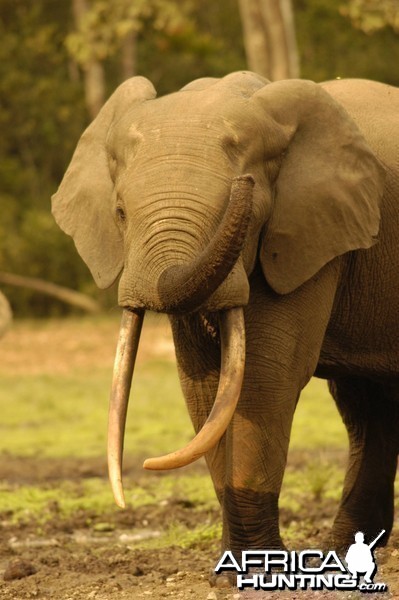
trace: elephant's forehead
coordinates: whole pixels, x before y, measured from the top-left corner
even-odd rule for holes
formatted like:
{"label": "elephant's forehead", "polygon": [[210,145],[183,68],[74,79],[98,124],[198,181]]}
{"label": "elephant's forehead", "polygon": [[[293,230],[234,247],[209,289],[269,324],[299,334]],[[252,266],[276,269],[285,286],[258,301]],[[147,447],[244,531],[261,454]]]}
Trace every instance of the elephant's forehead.
{"label": "elephant's forehead", "polygon": [[207,129],[234,128],[244,116],[247,99],[230,94],[212,93],[208,91],[184,91],[146,102],[131,113],[133,127],[140,131],[155,130],[159,132],[165,132],[174,127],[183,127],[187,130],[194,129]]}

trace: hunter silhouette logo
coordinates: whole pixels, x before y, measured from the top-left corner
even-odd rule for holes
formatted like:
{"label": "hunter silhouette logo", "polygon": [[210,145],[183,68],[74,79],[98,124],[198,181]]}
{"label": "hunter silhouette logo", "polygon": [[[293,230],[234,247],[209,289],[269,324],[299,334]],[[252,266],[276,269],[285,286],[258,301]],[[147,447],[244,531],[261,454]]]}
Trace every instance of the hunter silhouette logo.
{"label": "hunter silhouette logo", "polygon": [[364,543],[364,534],[360,531],[355,534],[355,543],[350,546],[346,555],[345,560],[352,575],[356,580],[360,574],[364,574],[364,582],[367,584],[372,584],[372,579],[377,569],[374,557],[372,551],[378,541],[384,534],[386,530],[382,530],[374,540],[369,544]]}
{"label": "hunter silhouette logo", "polygon": [[354,537],[355,541],[349,548],[343,562],[334,550],[324,553],[320,550],[312,549],[304,550],[300,552],[280,550],[249,550],[241,552],[241,561],[230,551],[225,551],[215,569],[216,574],[226,571],[235,572],[237,576],[237,586],[239,590],[251,589],[260,590],[358,590],[362,592],[387,592],[388,586],[384,583],[373,583],[373,577],[377,569],[372,550],[386,531],[382,530],[370,544],[366,544],[363,532],[357,532]]}

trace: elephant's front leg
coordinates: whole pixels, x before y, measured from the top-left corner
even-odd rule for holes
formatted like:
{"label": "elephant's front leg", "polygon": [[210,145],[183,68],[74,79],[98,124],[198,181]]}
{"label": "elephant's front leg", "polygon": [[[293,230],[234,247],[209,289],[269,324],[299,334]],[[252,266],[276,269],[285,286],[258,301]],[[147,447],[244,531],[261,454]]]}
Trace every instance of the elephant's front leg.
{"label": "elephant's front leg", "polygon": [[[278,501],[286,460],[291,424],[297,397],[297,383],[288,384],[287,369],[280,366],[280,376],[276,371],[277,362],[292,352],[291,341],[276,354],[279,343],[276,339],[276,333],[270,330],[270,322],[259,330],[259,318],[252,320],[253,306],[246,317],[247,363],[242,392],[237,410],[227,431],[215,448],[208,452],[205,457],[223,513],[223,527],[222,550],[232,550],[239,553],[241,549],[282,547],[278,521]],[[171,318],[180,378],[187,405],[195,430],[199,431],[207,418],[213,404],[219,381],[220,351],[217,324],[217,315],[206,315],[199,314],[191,317]],[[266,351],[268,345],[274,348]]]}
{"label": "elephant's front leg", "polygon": [[[245,375],[241,396],[235,413],[226,433],[217,445],[206,457],[218,497],[223,507],[223,531],[222,550],[232,550],[239,558],[242,550],[281,547],[278,519],[278,502],[285,466],[292,420],[299,392],[314,372],[333,303],[339,272],[339,263],[333,261],[319,273],[318,277],[304,285],[296,292],[287,296],[279,296],[270,290],[261,272],[257,271],[251,278],[251,300],[245,311],[245,324],[247,345]],[[172,322],[181,382],[195,430],[200,428],[208,416],[216,393],[219,377],[220,354],[216,315],[179,317],[172,317]]]}
{"label": "elephant's front leg", "polygon": [[[204,424],[212,408],[219,384],[220,368],[220,345],[217,315],[213,314],[197,313],[197,314],[185,317],[170,317],[171,321],[180,380],[186,403],[195,431],[198,432]],[[207,453],[205,457],[219,502],[222,506],[225,486],[225,436],[223,436],[217,445]]]}
{"label": "elephant's front leg", "polygon": [[332,262],[320,272],[318,276],[289,296],[279,296],[270,290],[259,272],[252,277],[250,302],[245,311],[245,323],[247,344],[245,377],[240,400],[226,436],[226,479],[223,505],[225,521],[228,525],[227,548],[240,556],[242,550],[283,547],[279,530],[278,501],[286,463],[292,421],[299,393],[315,371],[327,324],[331,313],[340,267],[338,262]]}
{"label": "elephant's front leg", "polygon": [[223,504],[224,518],[228,526],[225,549],[232,550],[240,559],[242,550],[251,549],[283,548],[279,527],[278,503],[286,462],[292,421],[301,385],[295,374],[296,370],[290,358],[297,343],[291,336],[288,329],[283,336],[269,321],[265,327],[260,327],[259,316],[254,321],[251,306],[247,311],[246,325],[247,337],[247,365],[240,401],[226,435],[226,478]]}
{"label": "elephant's front leg", "polygon": [[[286,398],[280,397],[273,402],[275,410],[272,417],[269,411],[255,414],[242,408],[235,415],[228,431],[226,440],[227,456],[226,482],[223,503],[224,519],[228,526],[225,537],[227,542],[224,549],[229,549],[240,559],[242,550],[250,549],[283,548],[283,543],[280,537],[278,503],[286,462],[291,424],[296,399],[293,394]],[[244,393],[248,398],[248,402],[253,402],[257,395],[263,395],[260,390],[251,399]]]}

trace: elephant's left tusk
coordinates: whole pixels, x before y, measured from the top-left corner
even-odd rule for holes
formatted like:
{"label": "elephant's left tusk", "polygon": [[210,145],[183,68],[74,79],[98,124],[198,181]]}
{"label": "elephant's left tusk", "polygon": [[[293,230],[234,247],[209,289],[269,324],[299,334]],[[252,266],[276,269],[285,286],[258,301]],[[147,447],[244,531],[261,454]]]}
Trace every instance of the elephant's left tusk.
{"label": "elephant's left tusk", "polygon": [[143,466],[147,469],[161,470],[177,468],[190,464],[202,456],[209,450],[215,446],[227,429],[235,410],[241,392],[245,363],[245,330],[243,308],[234,308],[220,314],[221,356],[221,370],[219,384],[215,402],[206,422],[198,433],[188,445],[178,451],[159,457],[147,459]]}
{"label": "elephant's left tusk", "polygon": [[131,383],[144,315],[143,311],[134,312],[125,309],[123,313],[115,359],[109,410],[108,435],[108,463],[109,477],[116,504],[122,508],[126,507],[125,502],[122,481],[122,469],[123,445],[126,419]]}

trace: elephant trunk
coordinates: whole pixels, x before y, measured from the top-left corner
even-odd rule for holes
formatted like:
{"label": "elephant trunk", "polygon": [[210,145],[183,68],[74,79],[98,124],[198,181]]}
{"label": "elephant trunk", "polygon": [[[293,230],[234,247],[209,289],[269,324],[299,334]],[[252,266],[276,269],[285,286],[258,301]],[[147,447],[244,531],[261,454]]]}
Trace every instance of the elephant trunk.
{"label": "elephant trunk", "polygon": [[[148,469],[170,469],[184,466],[196,460],[217,444],[229,425],[240,395],[244,373],[245,357],[245,333],[243,309],[240,307],[227,310],[219,314],[221,345],[221,361],[220,380],[214,405],[203,427],[186,447],[168,455],[146,460],[143,466]],[[144,315],[144,311],[129,311],[124,309],[115,363],[109,414],[108,445],[108,459],[110,480],[116,503],[121,507],[125,506],[122,482],[122,462],[124,433],[131,382],[140,333]]]}
{"label": "elephant trunk", "polygon": [[211,241],[200,255],[188,265],[181,264],[172,266],[163,271],[158,281],[158,293],[165,312],[190,312],[202,305],[219,286],[229,273],[239,257],[245,238],[252,208],[252,199],[254,180],[251,175],[244,175],[234,179],[232,183],[229,202],[225,213]]}

